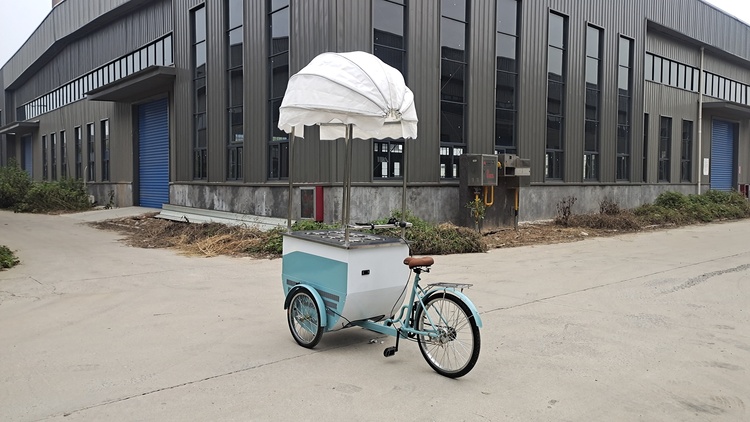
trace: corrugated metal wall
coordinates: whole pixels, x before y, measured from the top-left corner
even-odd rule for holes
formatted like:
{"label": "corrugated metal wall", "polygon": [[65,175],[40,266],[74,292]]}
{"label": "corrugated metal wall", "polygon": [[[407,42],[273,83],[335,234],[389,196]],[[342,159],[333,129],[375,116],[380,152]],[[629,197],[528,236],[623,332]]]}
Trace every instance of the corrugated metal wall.
{"label": "corrugated metal wall", "polygon": [[[193,72],[191,60],[192,49],[191,38],[190,10],[204,2],[200,0],[182,0],[172,2],[174,17],[173,46],[174,52],[174,63],[177,71],[174,89],[174,97],[172,102],[173,130],[171,159],[173,159],[170,173],[170,181],[192,181],[192,163],[193,141],[192,131],[193,119],[193,89],[192,84]],[[213,77],[214,70],[209,70],[209,77]]]}

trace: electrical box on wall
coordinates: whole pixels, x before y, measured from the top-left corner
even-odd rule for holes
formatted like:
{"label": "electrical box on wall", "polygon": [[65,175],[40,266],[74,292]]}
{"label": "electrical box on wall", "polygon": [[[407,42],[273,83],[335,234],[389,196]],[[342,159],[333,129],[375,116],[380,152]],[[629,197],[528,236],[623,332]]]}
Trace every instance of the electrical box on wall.
{"label": "electrical box on wall", "polygon": [[497,185],[498,167],[498,159],[497,155],[485,154],[465,154],[466,163],[467,185],[470,186],[492,186]]}

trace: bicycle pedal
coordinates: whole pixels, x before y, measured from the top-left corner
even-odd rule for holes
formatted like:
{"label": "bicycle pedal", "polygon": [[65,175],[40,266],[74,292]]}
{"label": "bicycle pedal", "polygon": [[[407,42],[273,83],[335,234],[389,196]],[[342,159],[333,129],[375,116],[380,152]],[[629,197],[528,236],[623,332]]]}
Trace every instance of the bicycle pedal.
{"label": "bicycle pedal", "polygon": [[383,353],[385,357],[391,357],[395,355],[397,351],[397,349],[395,346],[391,346],[391,347],[386,348]]}

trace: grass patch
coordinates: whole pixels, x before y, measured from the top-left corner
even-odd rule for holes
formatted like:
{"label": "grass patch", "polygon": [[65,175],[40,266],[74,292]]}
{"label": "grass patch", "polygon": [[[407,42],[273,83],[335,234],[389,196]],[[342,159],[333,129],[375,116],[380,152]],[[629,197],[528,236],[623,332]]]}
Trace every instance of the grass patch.
{"label": "grass patch", "polygon": [[0,269],[6,269],[11,268],[16,265],[20,262],[19,260],[9,248],[3,245],[0,245]]}
{"label": "grass patch", "polygon": [[[600,212],[596,214],[588,214],[576,215],[569,213],[563,218],[559,216],[555,221],[556,225],[620,231],[636,231],[646,227],[668,225],[678,226],[716,221],[740,219],[750,217],[750,202],[743,196],[736,192],[709,191],[700,195],[695,194],[687,195],[676,192],[667,192],[662,194],[651,204],[646,204],[632,210],[622,210],[613,200],[605,199],[600,205]],[[564,199],[561,203],[568,204],[570,200]]]}

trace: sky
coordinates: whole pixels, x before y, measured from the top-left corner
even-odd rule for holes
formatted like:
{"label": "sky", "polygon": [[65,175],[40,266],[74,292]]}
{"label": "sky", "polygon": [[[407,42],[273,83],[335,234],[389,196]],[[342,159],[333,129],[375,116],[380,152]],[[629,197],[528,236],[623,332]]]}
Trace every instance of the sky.
{"label": "sky", "polygon": [[[0,66],[4,65],[22,45],[44,19],[51,9],[52,0],[0,0],[0,14],[3,18],[0,27]],[[745,22],[750,24],[750,0],[705,0],[721,9]]]}

